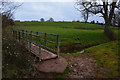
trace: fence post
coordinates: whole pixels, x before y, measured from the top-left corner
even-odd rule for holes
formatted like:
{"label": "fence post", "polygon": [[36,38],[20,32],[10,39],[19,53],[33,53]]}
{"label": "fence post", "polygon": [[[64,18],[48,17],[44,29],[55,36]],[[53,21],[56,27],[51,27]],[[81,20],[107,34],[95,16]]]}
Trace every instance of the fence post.
{"label": "fence post", "polygon": [[47,34],[45,32],[45,38],[44,43],[45,41],[45,46],[44,46],[46,50],[47,42]]}
{"label": "fence post", "polygon": [[59,39],[59,35],[57,35],[57,55],[59,58],[59,45],[60,47]]}
{"label": "fence post", "polygon": [[31,34],[29,34],[29,48],[31,52]]}
{"label": "fence post", "polygon": [[36,32],[36,43],[38,46],[38,32]]}
{"label": "fence post", "polygon": [[19,32],[19,43],[20,41],[20,30]]}

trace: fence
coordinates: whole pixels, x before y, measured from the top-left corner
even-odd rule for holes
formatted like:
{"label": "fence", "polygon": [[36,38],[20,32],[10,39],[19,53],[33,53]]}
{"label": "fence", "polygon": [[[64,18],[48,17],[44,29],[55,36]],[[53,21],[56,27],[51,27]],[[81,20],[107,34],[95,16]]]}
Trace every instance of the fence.
{"label": "fence", "polygon": [[[23,30],[13,30],[13,35],[18,41],[24,43],[22,44],[28,45],[26,47],[30,46],[29,47],[30,52],[31,50],[31,44],[34,44],[39,47],[39,54],[41,54],[41,48],[47,49],[48,50],[54,53],[57,53],[58,58],[59,56],[59,45],[60,47],[59,39],[59,35],[55,34],[40,32],[35,31]],[[56,42],[54,41],[49,40],[46,38],[50,35],[51,35],[55,37],[56,37]],[[57,49],[53,49],[47,46],[47,43],[50,43],[55,44],[56,48]],[[43,38],[41,38],[42,35]],[[44,43],[44,44],[41,43],[45,42]]]}

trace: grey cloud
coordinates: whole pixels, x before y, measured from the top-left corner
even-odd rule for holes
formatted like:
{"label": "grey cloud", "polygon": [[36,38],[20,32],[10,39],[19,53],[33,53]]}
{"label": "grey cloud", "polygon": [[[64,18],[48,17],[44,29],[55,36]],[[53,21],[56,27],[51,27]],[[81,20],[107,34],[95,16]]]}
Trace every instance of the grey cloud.
{"label": "grey cloud", "polygon": [[[65,20],[67,21],[78,20],[83,21],[83,19],[81,17],[80,11],[79,13],[74,7],[74,3],[72,2],[24,2],[22,6],[17,10],[15,14],[15,19],[17,20],[21,20],[23,21],[28,20],[26,21],[33,20],[40,20],[41,17],[45,19],[46,20],[47,20],[51,17],[55,18],[53,19],[57,21],[61,21]],[[89,22],[90,21],[94,18],[89,18]],[[101,20],[103,19],[100,19],[98,16],[98,20]]]}

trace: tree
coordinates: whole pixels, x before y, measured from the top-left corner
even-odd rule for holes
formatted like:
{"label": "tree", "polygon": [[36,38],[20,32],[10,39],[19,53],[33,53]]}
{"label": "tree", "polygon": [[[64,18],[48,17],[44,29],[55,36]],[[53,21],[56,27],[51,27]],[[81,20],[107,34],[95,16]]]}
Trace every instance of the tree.
{"label": "tree", "polygon": [[112,19],[111,24],[111,25],[115,27],[115,26],[119,26],[120,28],[120,10],[118,8],[117,11],[116,9]]}
{"label": "tree", "polygon": [[23,4],[21,4],[15,3],[11,1],[12,2],[8,1],[10,2],[2,2],[0,5],[1,6],[3,7],[0,8],[1,12],[0,15],[2,15],[2,27],[6,27],[10,25],[14,25],[13,15],[17,8]]}
{"label": "tree", "polygon": [[44,18],[41,18],[40,21],[43,22],[44,22]]}
{"label": "tree", "polygon": [[118,13],[117,22],[117,23],[120,28],[120,12]]}
{"label": "tree", "polygon": [[94,19],[92,22],[91,20],[91,24],[95,24],[95,23]]}
{"label": "tree", "polygon": [[114,12],[113,17],[111,21],[111,26],[115,27],[116,25],[116,14]]}
{"label": "tree", "polygon": [[86,24],[88,19],[89,13],[88,11],[83,11],[82,14],[83,19],[84,17],[85,24]]}
{"label": "tree", "polygon": [[49,19],[50,22],[54,22],[54,19],[52,18]]}
{"label": "tree", "polygon": [[99,21],[97,21],[97,24],[99,24]]}
{"label": "tree", "polygon": [[80,5],[81,6],[82,4],[82,9],[83,9],[89,12],[90,13],[97,15],[95,14],[101,14],[102,16],[100,17],[103,17],[105,22],[105,25],[104,32],[107,36],[109,38],[112,40],[115,40],[116,38],[114,34],[110,28],[111,20],[112,20],[115,9],[115,8],[119,9],[120,5],[120,0],[117,0],[116,2],[112,0],[98,0],[100,1],[94,0],[90,2],[83,0],[85,1],[77,0],[76,4],[77,8],[77,9],[81,11]]}
{"label": "tree", "polygon": [[[82,16],[80,17],[83,17],[86,25],[87,21],[88,21],[88,17],[92,15],[92,14],[85,9],[80,2],[79,5],[80,7],[78,9],[76,5],[75,7],[76,9],[81,12]],[[86,1],[87,0],[85,0],[85,1]]]}
{"label": "tree", "polygon": [[116,14],[115,15],[116,24],[120,27],[120,10],[117,10]]}

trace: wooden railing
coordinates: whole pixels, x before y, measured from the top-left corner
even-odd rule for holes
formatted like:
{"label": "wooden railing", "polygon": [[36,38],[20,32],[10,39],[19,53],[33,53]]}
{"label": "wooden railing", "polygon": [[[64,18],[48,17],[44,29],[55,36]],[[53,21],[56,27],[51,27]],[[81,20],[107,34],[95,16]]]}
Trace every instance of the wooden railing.
{"label": "wooden railing", "polygon": [[[41,47],[47,50],[57,54],[58,58],[59,56],[59,45],[60,47],[59,39],[59,35],[55,34],[40,32],[35,31],[23,30],[13,30],[13,36],[19,41],[25,44],[25,46],[28,42],[29,44],[29,48],[31,51],[31,43],[36,44],[34,45],[39,46],[39,54],[41,54]],[[47,36],[51,35],[55,37],[56,38],[56,42],[54,41],[49,40],[48,41]],[[48,47],[47,43],[55,44],[56,49],[54,49],[50,47]],[[42,34],[42,38],[41,35],[40,34]]]}

